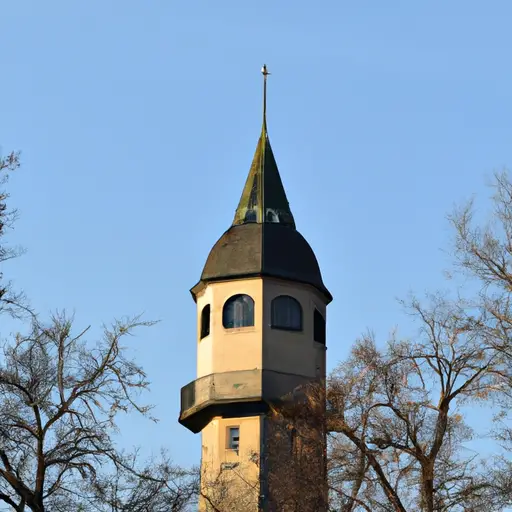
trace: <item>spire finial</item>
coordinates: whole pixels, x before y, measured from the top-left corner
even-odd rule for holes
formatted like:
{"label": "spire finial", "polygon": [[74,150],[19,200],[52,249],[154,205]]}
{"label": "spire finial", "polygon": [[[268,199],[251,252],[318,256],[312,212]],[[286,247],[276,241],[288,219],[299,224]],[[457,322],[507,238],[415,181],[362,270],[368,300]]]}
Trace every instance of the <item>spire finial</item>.
{"label": "spire finial", "polygon": [[271,74],[268,72],[266,64],[264,64],[261,70],[262,73],[264,78],[264,84],[263,105],[263,128],[266,133],[266,108],[267,86],[267,76]]}

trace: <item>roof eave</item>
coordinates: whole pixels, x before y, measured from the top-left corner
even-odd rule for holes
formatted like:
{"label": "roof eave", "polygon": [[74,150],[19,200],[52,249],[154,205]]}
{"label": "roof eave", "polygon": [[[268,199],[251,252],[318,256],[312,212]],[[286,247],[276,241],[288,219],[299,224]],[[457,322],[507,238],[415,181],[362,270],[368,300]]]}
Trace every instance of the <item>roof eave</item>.
{"label": "roof eave", "polygon": [[333,299],[333,296],[325,286],[320,287],[304,280],[296,279],[292,279],[288,276],[261,272],[251,272],[253,273],[226,275],[213,277],[203,278],[189,290],[194,300],[197,304],[197,296],[204,290],[208,283],[213,282],[231,281],[261,277],[266,277],[275,278],[307,285],[318,291],[324,298],[327,305],[331,303]]}

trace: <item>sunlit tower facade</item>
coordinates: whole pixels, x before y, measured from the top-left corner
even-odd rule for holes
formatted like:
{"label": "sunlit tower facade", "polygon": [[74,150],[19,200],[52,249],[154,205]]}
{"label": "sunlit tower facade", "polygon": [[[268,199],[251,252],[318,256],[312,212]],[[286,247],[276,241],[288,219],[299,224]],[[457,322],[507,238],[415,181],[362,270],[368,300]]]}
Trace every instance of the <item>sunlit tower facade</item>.
{"label": "sunlit tower facade", "polygon": [[[264,81],[263,124],[253,160],[232,224],[210,251],[199,281],[191,290],[197,309],[197,378],[181,389],[180,423],[195,433],[201,433],[202,442],[200,510],[260,511],[283,510],[276,505],[278,482],[286,482],[285,468],[292,464],[277,464],[282,445],[284,457],[297,457],[293,449],[295,429],[288,424],[285,429],[290,435],[283,435],[273,426],[272,409],[286,397],[294,401],[294,392],[311,382],[325,387],[326,365],[326,308],[333,298],[323,282],[319,266],[313,250],[297,229],[280,176],[267,133],[266,108],[268,71],[264,65],[262,70]],[[325,467],[325,433],[319,426],[318,439],[318,468]],[[325,471],[314,471],[320,480],[311,492],[319,494],[319,504],[325,493]]]}

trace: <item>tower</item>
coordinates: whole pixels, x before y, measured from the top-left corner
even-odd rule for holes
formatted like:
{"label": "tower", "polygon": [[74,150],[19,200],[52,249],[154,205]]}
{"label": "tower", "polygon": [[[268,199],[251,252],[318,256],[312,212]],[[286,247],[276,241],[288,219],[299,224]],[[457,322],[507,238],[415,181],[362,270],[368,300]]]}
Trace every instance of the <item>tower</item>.
{"label": "tower", "polygon": [[[249,173],[232,224],[210,251],[199,281],[191,290],[197,309],[197,378],[181,389],[180,423],[193,432],[202,434],[201,491],[200,510],[219,510],[223,512],[250,512],[292,509],[286,499],[278,506],[279,499],[294,486],[286,481],[293,468],[299,468],[294,480],[296,487],[290,499],[320,504],[325,492],[325,434],[322,421],[312,424],[313,440],[308,449],[302,440],[307,439],[293,419],[283,420],[278,412],[283,404],[300,404],[305,395],[299,391],[309,383],[317,383],[320,389],[325,385],[326,307],[332,297],[323,282],[318,262],[309,244],[297,230],[267,134],[266,112],[267,70],[265,65],[262,70],[264,80],[263,125]],[[301,479],[306,465],[315,468],[313,485],[306,491]],[[321,511],[321,505],[310,505],[310,510]],[[325,412],[325,406],[321,401],[319,410]],[[308,457],[308,465],[300,462]]]}

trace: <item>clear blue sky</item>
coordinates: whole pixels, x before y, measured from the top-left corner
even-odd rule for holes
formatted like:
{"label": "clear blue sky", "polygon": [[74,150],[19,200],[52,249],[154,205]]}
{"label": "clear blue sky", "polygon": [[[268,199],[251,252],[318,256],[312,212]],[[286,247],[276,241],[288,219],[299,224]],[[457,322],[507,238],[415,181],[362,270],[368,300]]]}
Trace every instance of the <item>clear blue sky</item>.
{"label": "clear blue sky", "polygon": [[195,378],[195,307],[188,290],[198,279],[208,251],[231,222],[255,148],[261,124],[261,65],[266,62],[270,69],[268,120],[271,141],[298,227],[316,251],[326,283],[335,298],[328,311],[328,359],[330,369],[345,356],[352,341],[369,326],[384,337],[394,324],[407,325],[394,298],[444,285],[442,273],[448,261],[442,250],[450,236],[445,216],[453,204],[480,192],[487,197],[486,176],[512,162],[512,68],[510,64],[512,4],[506,1],[350,2],[337,0],[278,2],[89,0],[85,2],[21,0],[1,3],[0,145],[4,151],[22,149],[23,169],[11,183],[12,201],[22,216],[10,240],[26,246],[27,254],[4,270],[28,293],[37,309],[44,312],[57,308],[75,309],[78,327],[141,311],[162,322],[129,342],[152,382],[151,402],[156,404],[157,426],[133,417],[122,421],[124,445],[141,444],[156,450],[165,444],[180,464],[199,461],[201,440],[177,423],[180,387]]}

